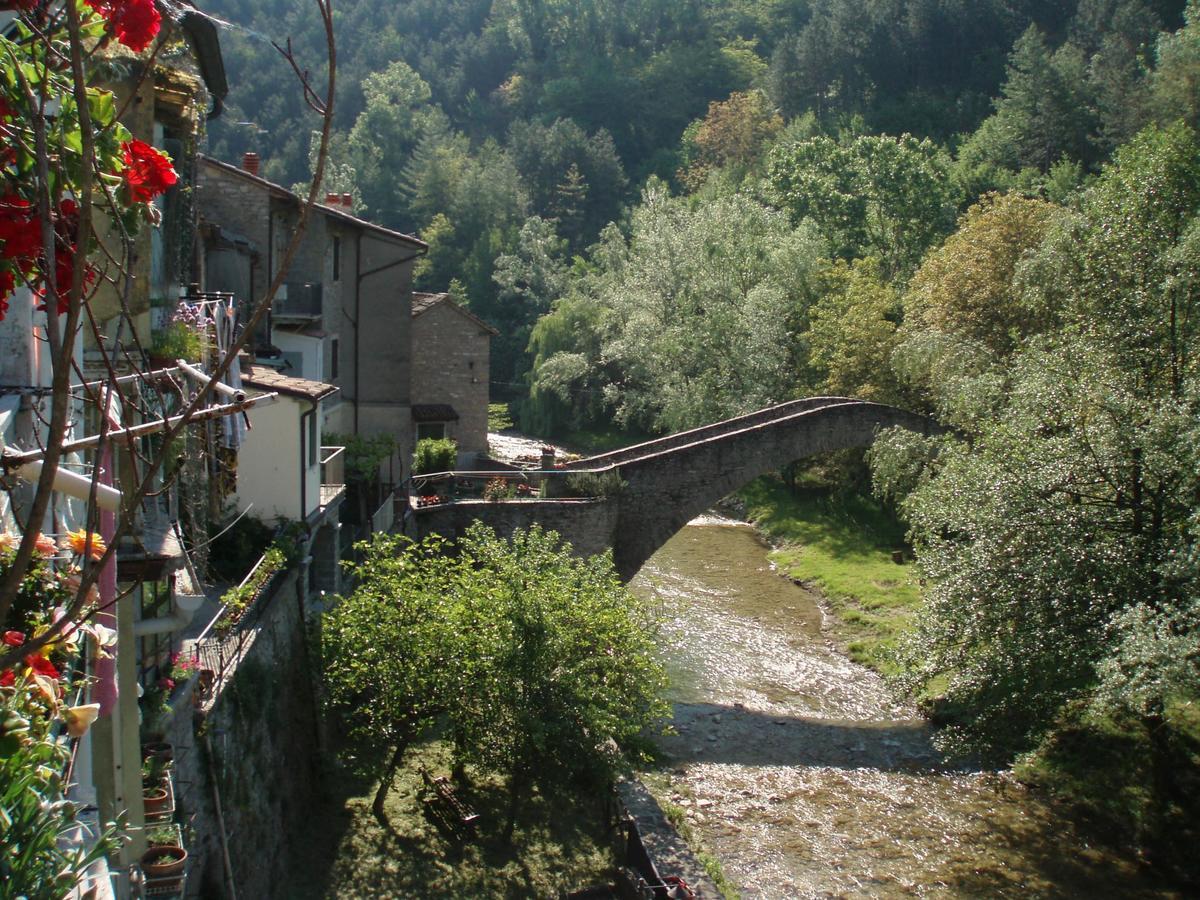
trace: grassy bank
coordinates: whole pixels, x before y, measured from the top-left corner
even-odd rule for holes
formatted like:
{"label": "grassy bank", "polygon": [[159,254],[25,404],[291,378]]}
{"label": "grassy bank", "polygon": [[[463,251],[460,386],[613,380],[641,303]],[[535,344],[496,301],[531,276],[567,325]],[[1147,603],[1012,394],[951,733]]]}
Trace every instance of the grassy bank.
{"label": "grassy bank", "polygon": [[794,491],[774,476],[757,479],[738,493],[746,504],[746,514],[777,548],[771,554],[772,561],[790,577],[821,590],[835,616],[834,632],[854,660],[885,672],[892,668],[888,652],[908,625],[920,600],[915,574],[906,554],[904,563],[893,562],[893,552],[904,548],[904,528],[871,497],[836,491],[821,485],[802,485]]}
{"label": "grassy bank", "polygon": [[499,780],[472,773],[470,788],[460,793],[481,815],[477,837],[463,841],[456,840],[426,816],[420,797],[422,782],[418,766],[424,765],[436,775],[449,772],[448,750],[441,742],[431,742],[411,752],[386,801],[387,825],[378,822],[369,809],[376,785],[339,774],[325,780],[326,794],[322,807],[313,810],[307,844],[294,848],[295,867],[289,884],[277,895],[300,900],[343,900],[347,898],[556,897],[560,892],[611,882],[613,861],[611,834],[605,828],[600,796],[547,797],[535,792],[522,810],[511,846],[502,840],[507,794]]}

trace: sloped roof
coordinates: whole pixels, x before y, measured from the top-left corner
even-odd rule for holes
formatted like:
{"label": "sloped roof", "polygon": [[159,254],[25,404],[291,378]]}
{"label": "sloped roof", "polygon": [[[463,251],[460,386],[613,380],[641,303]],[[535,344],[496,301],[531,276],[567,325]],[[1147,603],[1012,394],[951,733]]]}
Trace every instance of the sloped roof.
{"label": "sloped roof", "polygon": [[411,416],[414,421],[420,423],[430,423],[456,421],[460,418],[453,406],[449,404],[413,404],[411,408]]}
{"label": "sloped roof", "polygon": [[312,401],[318,401],[339,391],[339,387],[318,381],[285,375],[272,367],[245,363],[242,368],[242,381],[244,385]]}
{"label": "sloped roof", "polygon": [[[428,245],[414,236],[395,231],[357,217],[340,208],[316,202],[315,209],[327,216],[382,237],[404,243],[424,251],[428,251]],[[203,164],[228,173],[234,174],[252,184],[259,186],[276,197],[302,204],[305,200],[290,190],[261,177],[253,174],[238,166],[201,154],[197,158]]]}
{"label": "sloped roof", "polygon": [[447,292],[433,293],[414,292],[412,296],[412,314],[414,318],[418,316],[440,304],[444,304],[492,335],[498,335],[499,331],[488,323],[453,301]]}

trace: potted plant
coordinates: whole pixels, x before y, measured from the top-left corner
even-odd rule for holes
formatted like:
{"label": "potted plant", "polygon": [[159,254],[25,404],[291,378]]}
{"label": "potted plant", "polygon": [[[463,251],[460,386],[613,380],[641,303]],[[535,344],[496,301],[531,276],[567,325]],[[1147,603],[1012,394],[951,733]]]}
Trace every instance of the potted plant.
{"label": "potted plant", "polygon": [[164,879],[182,876],[188,853],[184,848],[177,846],[152,846],[141,857],[140,864],[146,879]]}
{"label": "potted plant", "polygon": [[169,789],[165,782],[151,786],[143,786],[143,793],[144,815],[149,816],[159,815],[169,810],[171,806]]}
{"label": "potted plant", "polygon": [[148,848],[182,847],[178,829],[173,825],[160,825],[148,830],[146,837]]}

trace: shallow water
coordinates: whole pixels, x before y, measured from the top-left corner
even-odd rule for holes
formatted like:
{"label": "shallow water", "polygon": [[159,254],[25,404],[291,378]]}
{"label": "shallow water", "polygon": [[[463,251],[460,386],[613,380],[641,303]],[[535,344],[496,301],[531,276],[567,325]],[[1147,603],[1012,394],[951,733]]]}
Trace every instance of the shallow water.
{"label": "shallow water", "polygon": [[648,561],[632,586],[660,608],[678,734],[664,739],[673,767],[645,780],[661,797],[684,807],[692,824],[744,897],[1175,897],[1154,885],[1132,858],[1088,846],[1062,818],[1005,774],[965,770],[948,765],[932,745],[928,728],[913,708],[894,698],[878,675],[849,661],[825,635],[818,598],[775,573],[754,531],[710,516],[690,524]]}

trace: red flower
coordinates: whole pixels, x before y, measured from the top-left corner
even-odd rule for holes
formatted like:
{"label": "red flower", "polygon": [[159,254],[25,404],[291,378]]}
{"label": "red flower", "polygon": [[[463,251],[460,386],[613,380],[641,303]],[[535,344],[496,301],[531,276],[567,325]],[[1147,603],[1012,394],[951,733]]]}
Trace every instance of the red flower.
{"label": "red flower", "polygon": [[0,253],[5,259],[14,260],[19,264],[23,271],[27,271],[42,248],[40,227],[30,202],[12,193],[0,197],[0,239],[3,243]]}
{"label": "red flower", "polygon": [[86,4],[108,21],[109,29],[119,42],[138,52],[146,48],[158,33],[161,26],[161,16],[154,4],[154,0],[85,0]]}
{"label": "red flower", "polygon": [[11,669],[6,669],[0,672],[0,687],[12,687],[15,683],[15,672]]}
{"label": "red flower", "polygon": [[135,202],[149,201],[177,182],[177,176],[168,157],[146,142],[137,139],[123,143],[124,160],[126,165],[124,176],[131,200]]}
{"label": "red flower", "polygon": [[25,657],[25,663],[36,673],[50,678],[56,680],[60,677],[60,672],[49,659],[40,654],[30,654]]}
{"label": "red flower", "polygon": [[4,632],[2,640],[5,645],[13,647],[20,646],[25,643],[26,637],[25,633],[9,630]]}

